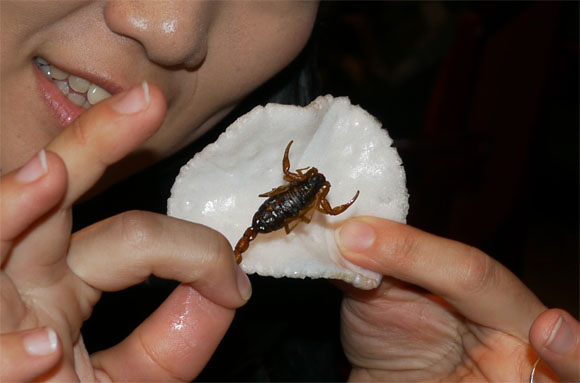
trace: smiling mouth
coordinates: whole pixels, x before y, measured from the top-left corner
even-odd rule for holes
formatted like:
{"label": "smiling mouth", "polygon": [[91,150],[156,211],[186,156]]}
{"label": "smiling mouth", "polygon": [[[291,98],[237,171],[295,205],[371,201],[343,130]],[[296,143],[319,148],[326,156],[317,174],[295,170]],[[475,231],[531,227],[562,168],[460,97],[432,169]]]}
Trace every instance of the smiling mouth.
{"label": "smiling mouth", "polygon": [[109,92],[84,78],[72,75],[60,69],[41,58],[37,57],[34,60],[36,65],[45,75],[48,78],[54,82],[62,93],[66,96],[69,101],[78,106],[87,109],[99,102],[111,96]]}

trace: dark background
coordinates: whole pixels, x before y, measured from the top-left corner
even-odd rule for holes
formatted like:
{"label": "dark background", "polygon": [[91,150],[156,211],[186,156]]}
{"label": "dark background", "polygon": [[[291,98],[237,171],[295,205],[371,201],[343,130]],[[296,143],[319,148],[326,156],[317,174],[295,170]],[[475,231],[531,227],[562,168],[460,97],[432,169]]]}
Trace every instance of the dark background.
{"label": "dark background", "polygon": [[411,208],[408,221],[411,225],[479,247],[512,269],[547,305],[566,308],[578,317],[579,286],[578,241],[578,155],[579,131],[578,2],[378,2],[332,3],[333,23],[322,29],[321,60],[327,91],[335,95],[346,95],[381,120],[395,140],[407,172]]}
{"label": "dark background", "polygon": [[[507,266],[533,290],[547,306],[564,308],[578,318],[579,286],[579,155],[579,127],[578,2],[356,2],[323,2],[311,42],[296,62],[255,94],[219,126],[200,141],[147,172],[116,187],[95,200],[77,208],[75,220],[78,228],[130,208],[165,212],[165,202],[179,167],[207,143],[212,142],[233,119],[257,104],[272,100],[305,104],[321,93],[348,97],[381,120],[393,138],[406,168],[410,202],[409,225],[479,247]],[[252,277],[254,294],[248,305],[239,310],[229,333],[199,380],[214,381],[338,381],[347,378],[349,364],[344,360],[338,335],[341,293],[325,280],[298,280]],[[122,339],[163,300],[175,283],[154,279],[121,293],[105,294],[82,331],[90,351],[106,348]],[[295,85],[278,93],[281,82]]]}

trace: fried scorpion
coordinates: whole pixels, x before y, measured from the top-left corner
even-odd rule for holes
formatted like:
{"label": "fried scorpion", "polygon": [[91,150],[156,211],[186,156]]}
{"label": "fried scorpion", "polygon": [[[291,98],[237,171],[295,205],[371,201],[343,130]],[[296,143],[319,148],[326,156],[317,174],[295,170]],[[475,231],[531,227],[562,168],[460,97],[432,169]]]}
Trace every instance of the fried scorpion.
{"label": "fried scorpion", "polygon": [[269,233],[280,229],[284,227],[287,235],[301,222],[310,223],[314,208],[324,214],[337,215],[343,212],[354,203],[358,196],[359,190],[348,203],[333,208],[326,198],[331,186],[323,174],[314,167],[298,169],[294,172],[290,171],[289,151],[293,141],[290,141],[285,150],[283,158],[283,164],[284,180],[289,183],[273,189],[269,192],[261,194],[258,197],[269,197],[258,209],[253,217],[251,226],[247,228],[242,237],[235,246],[234,255],[238,265],[242,260],[242,253],[248,249],[250,242],[260,233]]}

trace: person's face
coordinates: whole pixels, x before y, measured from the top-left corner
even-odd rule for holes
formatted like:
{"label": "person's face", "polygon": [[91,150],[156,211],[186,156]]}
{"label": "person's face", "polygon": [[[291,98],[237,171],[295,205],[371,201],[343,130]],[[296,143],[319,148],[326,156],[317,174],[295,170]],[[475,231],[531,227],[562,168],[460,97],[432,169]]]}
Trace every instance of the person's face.
{"label": "person's face", "polygon": [[[304,46],[311,32],[317,9],[317,2],[289,1],[204,1],[183,0],[37,1],[4,1],[0,2],[2,31],[0,56],[1,120],[1,169],[3,173],[20,166],[63,130],[69,122],[84,110],[73,103],[75,97],[83,103],[87,100],[82,84],[86,82],[67,75],[77,76],[96,85],[96,97],[103,89],[114,94],[146,80],[159,86],[166,95],[168,107],[166,119],[158,133],[146,143],[143,149],[155,158],[160,158],[178,149],[199,136],[224,116],[245,96],[289,63]],[[56,82],[48,79],[39,68],[39,62],[46,69],[50,63],[52,72],[65,71],[63,85],[80,82],[79,93],[69,100],[59,89]]]}

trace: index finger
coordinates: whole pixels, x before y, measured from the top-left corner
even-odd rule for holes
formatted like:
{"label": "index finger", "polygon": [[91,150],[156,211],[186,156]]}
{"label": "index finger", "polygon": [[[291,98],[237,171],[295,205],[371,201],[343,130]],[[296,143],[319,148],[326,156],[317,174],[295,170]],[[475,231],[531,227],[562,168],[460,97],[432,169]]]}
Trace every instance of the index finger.
{"label": "index finger", "polygon": [[19,169],[0,177],[0,265],[4,266],[4,261],[11,250],[13,241],[28,229],[31,225],[59,203],[64,194],[67,181],[67,173],[61,159],[53,153],[41,151],[25,165]]}
{"label": "index finger", "polygon": [[430,234],[403,224],[372,217],[359,217],[345,222],[337,231],[337,241],[343,255],[352,262],[361,266],[424,288],[444,298],[450,303],[464,316],[474,322],[512,334],[527,342],[529,328],[534,320],[545,308],[530,290],[514,275],[505,267],[484,253],[470,246]]}
{"label": "index finger", "polygon": [[145,82],[140,85],[105,100],[89,109],[78,118],[48,145],[47,149],[56,153],[62,158],[66,165],[69,177],[68,189],[62,205],[63,209],[69,207],[85,192],[98,181],[108,166],[124,157],[155,133],[164,118],[166,105],[162,92],[156,86],[150,86]]}

